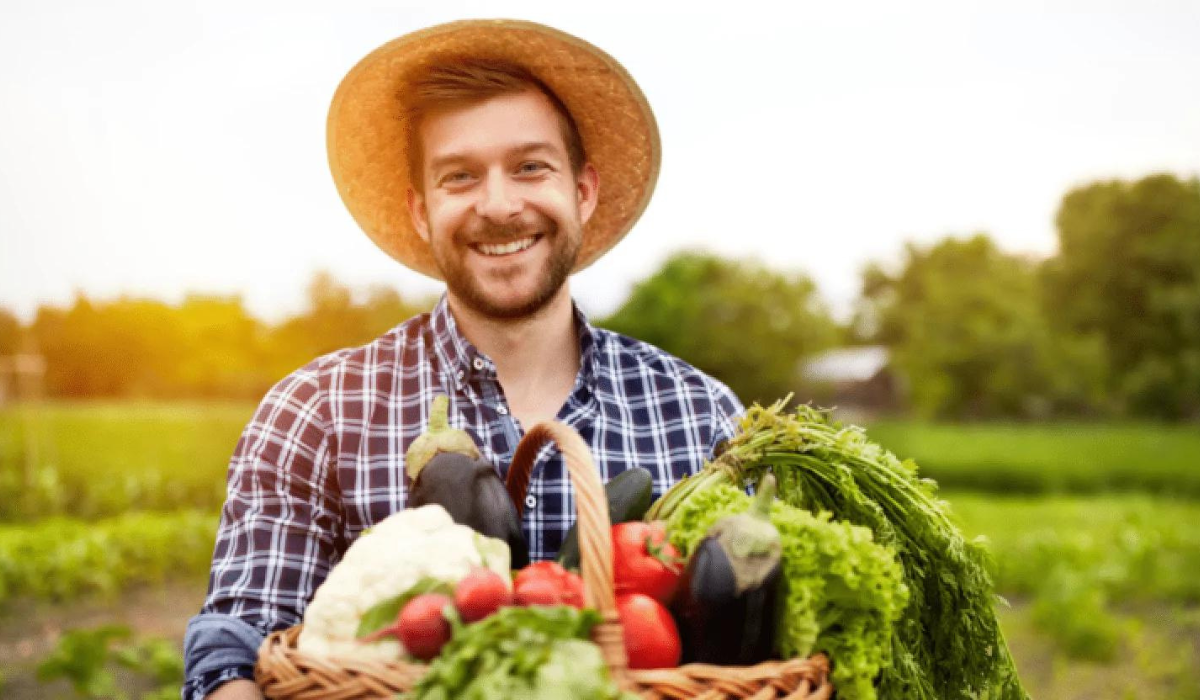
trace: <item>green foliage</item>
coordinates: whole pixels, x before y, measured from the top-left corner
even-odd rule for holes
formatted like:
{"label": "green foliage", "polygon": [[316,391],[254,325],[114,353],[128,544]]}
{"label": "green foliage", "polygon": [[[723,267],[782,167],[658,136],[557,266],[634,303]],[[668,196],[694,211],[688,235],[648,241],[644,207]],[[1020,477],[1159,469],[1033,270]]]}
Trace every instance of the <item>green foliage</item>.
{"label": "green foliage", "polygon": [[90,594],[114,594],[130,584],[160,583],[172,576],[204,576],[209,567],[216,528],[216,517],[206,512],[186,511],[174,514],[131,514],[96,522],[51,518],[24,525],[0,526],[0,606],[23,597],[52,600],[68,600]]}
{"label": "green foliage", "polygon": [[775,272],[753,262],[724,260],[708,253],[686,252],[673,255],[654,275],[636,285],[627,301],[613,315],[599,324],[613,330],[656,345],[725,382],[743,401],[766,400],[791,390],[795,385],[798,359],[830,346],[838,335],[834,324],[821,302],[814,283],[803,274]]}
{"label": "green foliage", "polygon": [[980,494],[956,493],[949,497],[955,513],[970,533],[986,535],[997,564],[997,585],[1007,595],[1036,595],[1051,570],[1060,567],[1079,572],[1087,572],[1090,579],[1104,588],[1111,599],[1124,601],[1200,603],[1200,502],[1135,495],[1024,497],[1002,497]]}
{"label": "green foliage", "polygon": [[1094,340],[1053,337],[1043,313],[1033,262],[1001,252],[984,233],[964,240],[946,239],[926,249],[909,244],[901,272],[891,276],[876,265],[864,272],[863,298],[856,322],[868,339],[891,347],[893,366],[905,380],[912,407],[926,417],[988,417],[1025,415],[1067,406],[1075,408],[1099,402],[1105,360]]}
{"label": "green foliage", "polygon": [[962,493],[950,497],[954,510],[971,532],[987,535],[995,558],[998,588],[1006,594],[1033,598],[1032,621],[1069,656],[1104,662],[1112,661],[1133,632],[1117,612],[1115,600],[1125,605],[1162,603],[1193,604],[1200,602],[1200,503],[1134,496],[1003,498]]}
{"label": "green foliage", "polygon": [[885,670],[879,681],[880,696],[912,698],[1026,698],[995,616],[993,583],[983,543],[967,539],[949,516],[947,504],[936,497],[936,484],[919,478],[915,462],[903,461],[869,440],[860,428],[832,423],[827,415],[803,405],[787,415],[781,402],[767,408],[752,406],[742,420],[740,432],[717,461],[737,468],[748,483],[756,483],[768,469],[778,478],[780,500],[814,512],[829,511],[833,517],[869,528],[880,543],[895,549],[912,596],[900,621],[893,651],[893,665]]}
{"label": "green foliage", "polygon": [[56,648],[37,668],[38,681],[47,682],[61,678],[69,681],[78,695],[87,698],[111,698],[124,697],[123,693],[118,693],[114,676],[107,668],[111,653],[110,647],[113,642],[128,639],[131,633],[127,626],[108,625],[92,629],[74,630],[66,633],[60,639]]}
{"label": "green foliage", "polygon": [[94,628],[70,630],[61,636],[55,649],[38,665],[37,678],[43,683],[61,679],[69,681],[78,696],[85,698],[123,699],[129,696],[119,688],[113,669],[119,665],[150,683],[154,689],[141,695],[143,700],[149,700],[177,695],[183,680],[184,666],[181,654],[173,643],[161,638],[148,638],[133,640],[129,627],[115,625],[107,625]]}
{"label": "green foliage", "polygon": [[1132,182],[1118,181],[1097,182],[1073,190],[1064,197],[1057,216],[1060,253],[1046,264],[1043,277],[1053,320],[1062,328],[1076,334],[1091,334],[1102,339],[1112,370],[1110,387],[1133,414],[1169,418],[1200,415],[1200,178],[1184,180],[1163,173]]}
{"label": "green foliage", "polygon": [[[903,572],[892,551],[875,543],[869,529],[831,520],[827,512],[818,516],[777,501],[773,506],[771,518],[783,541],[782,567],[785,589],[777,640],[782,658],[805,657],[817,652],[825,652],[833,662],[833,682],[841,698],[876,698],[873,682],[882,668],[889,663],[895,624],[908,601],[908,591],[903,582]],[[695,493],[674,510],[667,522],[672,541],[684,556],[690,556],[717,520],[749,510],[752,498],[733,486],[720,484]]]}
{"label": "green foliage", "polygon": [[1108,599],[1103,589],[1095,584],[1089,577],[1090,572],[1082,572],[1062,567],[1055,567],[1047,572],[1034,600],[1033,619],[1040,628],[1049,633],[1070,657],[1099,662],[1111,662],[1117,654],[1122,632],[1119,622],[1108,609]]}
{"label": "green foliage", "polygon": [[18,521],[63,514],[89,518],[109,516],[129,510],[216,509],[223,503],[226,469],[239,435],[255,409],[252,404],[151,404],[117,403],[71,404],[47,403],[22,405],[0,410],[0,521]]}
{"label": "green foliage", "polygon": [[1086,423],[1024,424],[1020,423],[956,424],[890,420],[871,423],[870,436],[895,453],[911,456],[922,465],[922,471],[944,487],[1003,493],[1090,493],[1114,490],[1147,492],[1200,497],[1200,432],[1193,426],[1178,426],[1144,423]]}
{"label": "green foliage", "polygon": [[535,606],[531,607],[506,607],[476,623],[463,625],[455,618],[453,636],[411,692],[401,696],[410,700],[490,700],[494,698],[518,697],[533,700],[616,700],[625,698],[611,681],[598,647],[588,641],[592,628],[600,621],[599,614],[592,610],[579,610],[566,606]]}

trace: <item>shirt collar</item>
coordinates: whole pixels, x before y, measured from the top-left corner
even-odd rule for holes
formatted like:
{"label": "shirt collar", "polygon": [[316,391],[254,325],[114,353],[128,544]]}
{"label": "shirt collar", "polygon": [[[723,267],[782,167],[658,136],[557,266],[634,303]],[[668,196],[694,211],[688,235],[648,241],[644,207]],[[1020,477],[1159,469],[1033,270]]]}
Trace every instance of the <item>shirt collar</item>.
{"label": "shirt collar", "polygon": [[[453,379],[457,388],[461,390],[466,383],[480,379],[496,379],[496,369],[493,360],[481,352],[462,335],[449,308],[447,295],[443,295],[431,313],[430,322],[436,351]],[[597,367],[601,338],[577,304],[572,301],[572,306],[575,326],[579,336],[580,358],[580,372],[579,379],[589,391],[593,388],[597,375]]]}

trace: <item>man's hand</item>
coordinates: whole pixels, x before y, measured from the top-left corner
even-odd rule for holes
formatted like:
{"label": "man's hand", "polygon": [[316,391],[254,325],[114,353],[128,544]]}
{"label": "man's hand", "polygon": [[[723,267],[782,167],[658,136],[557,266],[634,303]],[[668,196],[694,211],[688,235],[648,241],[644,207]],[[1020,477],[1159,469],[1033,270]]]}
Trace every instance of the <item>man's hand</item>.
{"label": "man's hand", "polygon": [[236,679],[220,685],[214,692],[207,696],[206,700],[264,700],[264,695],[254,682],[243,679]]}

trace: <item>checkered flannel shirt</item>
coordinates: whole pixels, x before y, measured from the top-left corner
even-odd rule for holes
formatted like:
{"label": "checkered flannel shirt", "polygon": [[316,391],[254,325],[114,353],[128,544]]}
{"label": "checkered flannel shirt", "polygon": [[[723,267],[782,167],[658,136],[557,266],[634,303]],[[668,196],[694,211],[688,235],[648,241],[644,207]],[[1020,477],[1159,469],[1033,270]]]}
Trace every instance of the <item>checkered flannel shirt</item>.
{"label": "checkered flannel shirt", "polygon": [[[266,396],[239,441],[229,466],[227,499],[218,530],[208,595],[200,614],[191,621],[186,639],[188,675],[183,698],[200,698],[228,679],[250,676],[257,642],[271,631],[297,624],[314,592],[349,545],[365,529],[406,506],[407,487],[403,458],[410,443],[425,429],[433,396],[445,393],[450,399],[450,425],[467,430],[503,478],[523,432],[511,413],[498,380],[495,364],[461,336],[444,297],[431,313],[415,317],[367,345],[323,356],[280,381]],[[730,437],[742,405],[726,386],[655,347],[593,326],[575,309],[582,361],[576,382],[557,418],[576,429],[588,444],[604,482],[632,466],[651,471],[655,498],[710,457],[717,443]],[[522,523],[533,561],[553,558],[574,518],[573,495],[561,455],[549,445],[537,457],[527,494]]]}

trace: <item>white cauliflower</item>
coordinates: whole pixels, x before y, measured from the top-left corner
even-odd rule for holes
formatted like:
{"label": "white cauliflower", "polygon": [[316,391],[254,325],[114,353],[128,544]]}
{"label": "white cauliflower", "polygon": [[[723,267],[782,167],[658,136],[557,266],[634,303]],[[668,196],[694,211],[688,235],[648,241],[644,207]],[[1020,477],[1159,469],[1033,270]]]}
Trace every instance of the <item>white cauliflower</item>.
{"label": "white cauliflower", "polygon": [[474,568],[484,566],[498,573],[505,582],[510,581],[510,551],[505,541],[483,536],[466,526],[455,524],[447,512],[438,504],[397,512],[365,532],[354,542],[317,591],[304,616],[304,625],[298,640],[298,651],[315,656],[381,660],[397,660],[404,652],[400,643],[391,637],[372,643],[360,643],[355,636],[364,612],[380,603],[406,593],[420,582],[432,580],[453,586]]}

